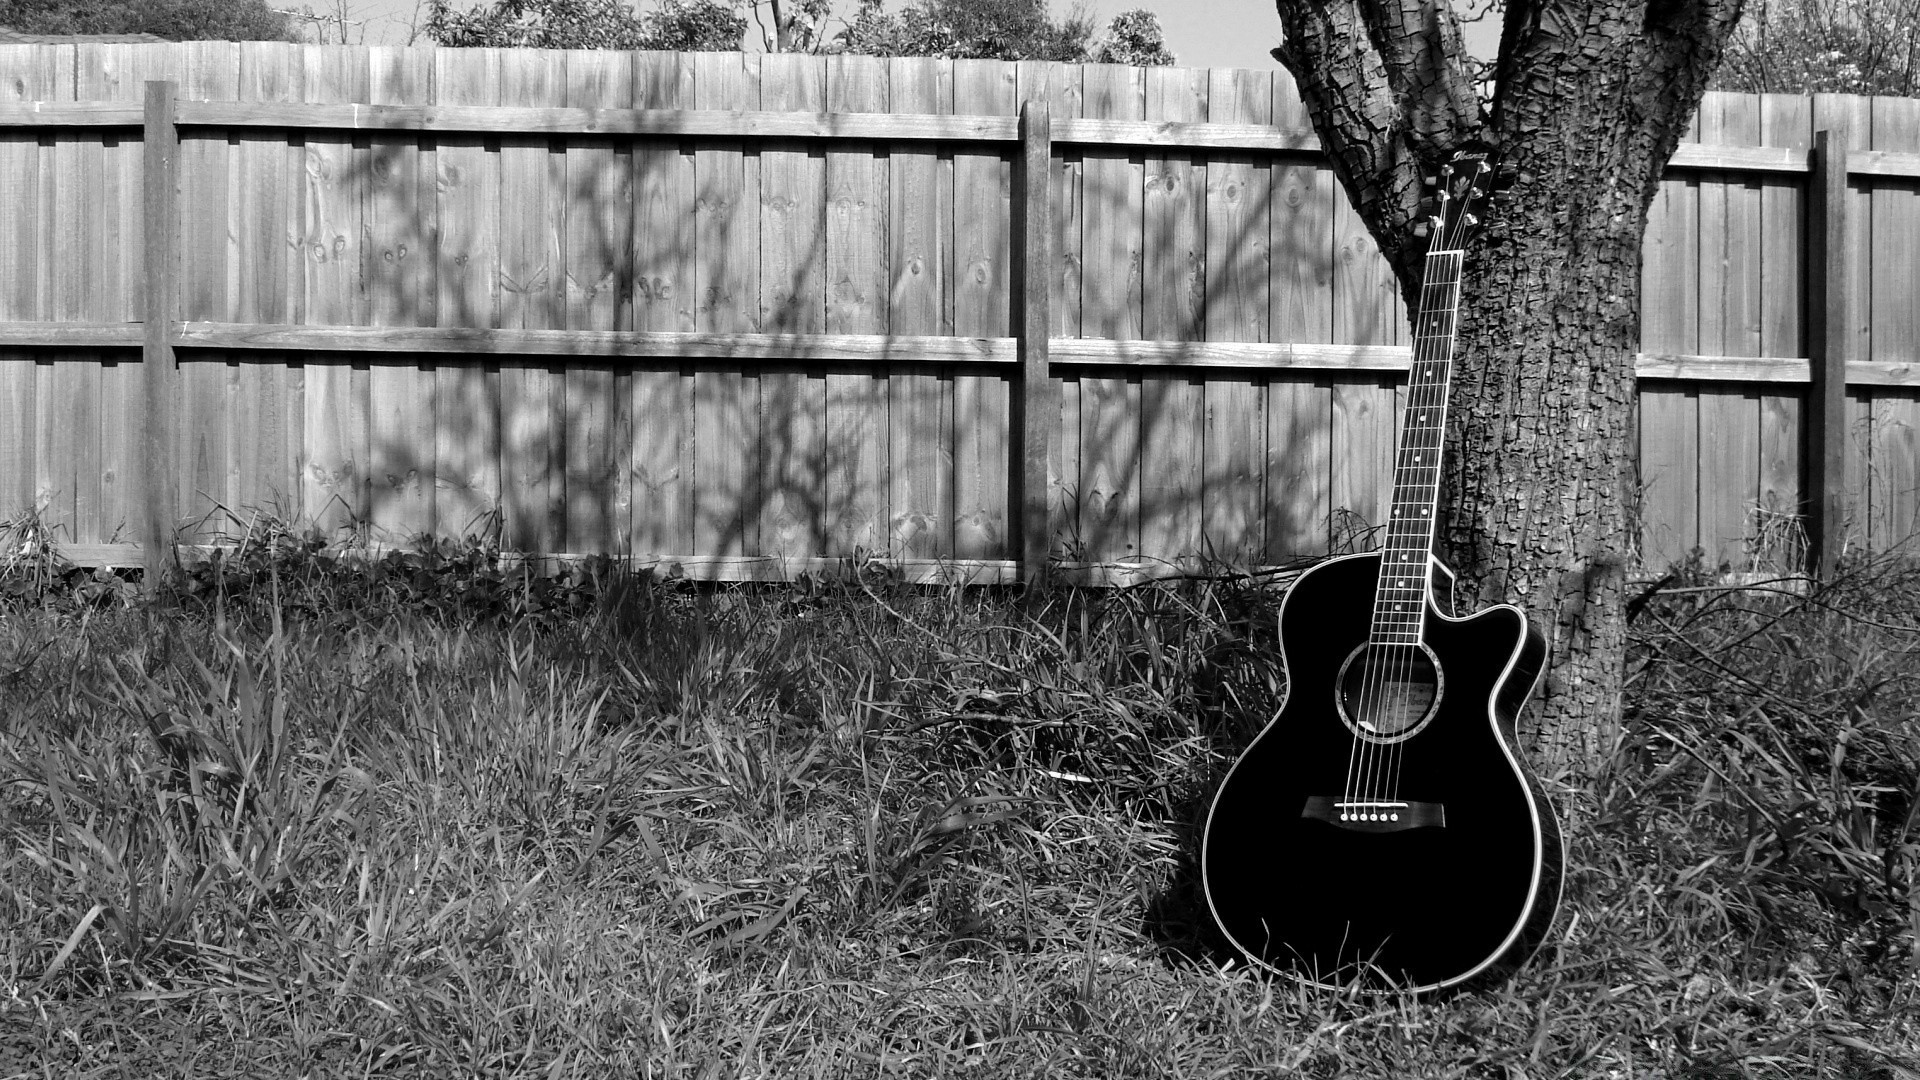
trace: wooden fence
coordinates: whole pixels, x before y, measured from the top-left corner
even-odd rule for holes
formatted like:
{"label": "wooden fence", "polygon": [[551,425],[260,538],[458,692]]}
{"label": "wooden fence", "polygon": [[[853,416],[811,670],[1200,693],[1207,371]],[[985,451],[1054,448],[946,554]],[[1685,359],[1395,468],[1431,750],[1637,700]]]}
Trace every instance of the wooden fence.
{"label": "wooden fence", "polygon": [[[378,543],[495,530],[509,548],[540,553],[608,552],[710,578],[777,575],[864,553],[897,559],[912,572],[1005,581],[1048,557],[1128,572],[1208,553],[1254,563],[1324,550],[1384,508],[1407,328],[1391,275],[1320,158],[1290,80],[1276,72],[920,60],[187,43],[176,45],[0,46],[0,520],[31,507],[85,561],[139,563],[142,532],[199,544],[238,534],[264,510]],[[1640,442],[1644,560],[1662,564],[1695,547],[1740,564],[1754,535],[1807,518],[1828,544],[1894,545],[1915,530],[1920,326],[1920,101],[1711,95],[1654,208],[1646,245]]]}

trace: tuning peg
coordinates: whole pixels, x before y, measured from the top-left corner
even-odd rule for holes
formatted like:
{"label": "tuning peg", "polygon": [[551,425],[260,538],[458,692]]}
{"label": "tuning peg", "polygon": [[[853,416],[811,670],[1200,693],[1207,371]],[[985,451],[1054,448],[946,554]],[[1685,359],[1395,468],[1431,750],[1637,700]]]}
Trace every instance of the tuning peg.
{"label": "tuning peg", "polygon": [[1518,180],[1520,175],[1518,167],[1509,163],[1502,163],[1494,170],[1493,185],[1496,190],[1503,190],[1510,187]]}
{"label": "tuning peg", "polygon": [[1411,230],[1413,236],[1422,239],[1428,238],[1433,231],[1428,219],[1421,219],[1413,224]]}

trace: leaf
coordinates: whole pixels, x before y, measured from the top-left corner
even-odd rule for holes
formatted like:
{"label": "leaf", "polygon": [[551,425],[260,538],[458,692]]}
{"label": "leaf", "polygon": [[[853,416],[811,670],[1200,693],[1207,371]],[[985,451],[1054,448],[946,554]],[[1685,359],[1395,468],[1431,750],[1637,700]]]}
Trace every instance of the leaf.
{"label": "leaf", "polygon": [[469,936],[468,944],[481,945],[489,944],[503,933],[510,918],[517,909],[530,895],[546,875],[547,870],[543,868],[521,887],[486,927],[477,933]]}
{"label": "leaf", "polygon": [[82,918],[65,943],[41,974],[39,980],[42,985],[60,969],[75,950],[95,921],[106,909],[106,905],[96,903]]}
{"label": "leaf", "polygon": [[792,892],[779,908],[751,922],[728,934],[721,943],[728,948],[764,937],[770,933],[788,918],[809,890],[805,885],[801,885]]}

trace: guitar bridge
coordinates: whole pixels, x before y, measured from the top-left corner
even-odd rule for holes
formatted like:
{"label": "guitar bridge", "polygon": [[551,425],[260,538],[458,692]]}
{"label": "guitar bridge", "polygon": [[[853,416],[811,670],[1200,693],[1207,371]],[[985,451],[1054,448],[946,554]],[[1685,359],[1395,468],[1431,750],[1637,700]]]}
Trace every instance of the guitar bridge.
{"label": "guitar bridge", "polygon": [[1340,799],[1330,796],[1313,796],[1308,798],[1302,813],[1303,818],[1324,821],[1338,828],[1367,833],[1386,833],[1424,827],[1442,828],[1446,826],[1444,804],[1428,802],[1388,800],[1358,800]]}

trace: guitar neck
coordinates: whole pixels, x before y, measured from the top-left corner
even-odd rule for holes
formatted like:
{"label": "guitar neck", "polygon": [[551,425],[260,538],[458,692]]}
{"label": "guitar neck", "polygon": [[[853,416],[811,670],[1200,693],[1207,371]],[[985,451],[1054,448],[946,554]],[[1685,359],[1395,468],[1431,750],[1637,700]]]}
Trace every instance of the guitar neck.
{"label": "guitar neck", "polygon": [[1463,252],[1457,249],[1429,251],[1426,257],[1420,308],[1414,323],[1414,346],[1397,449],[1390,510],[1371,627],[1371,641],[1386,644],[1419,644],[1422,639],[1438,500]]}

